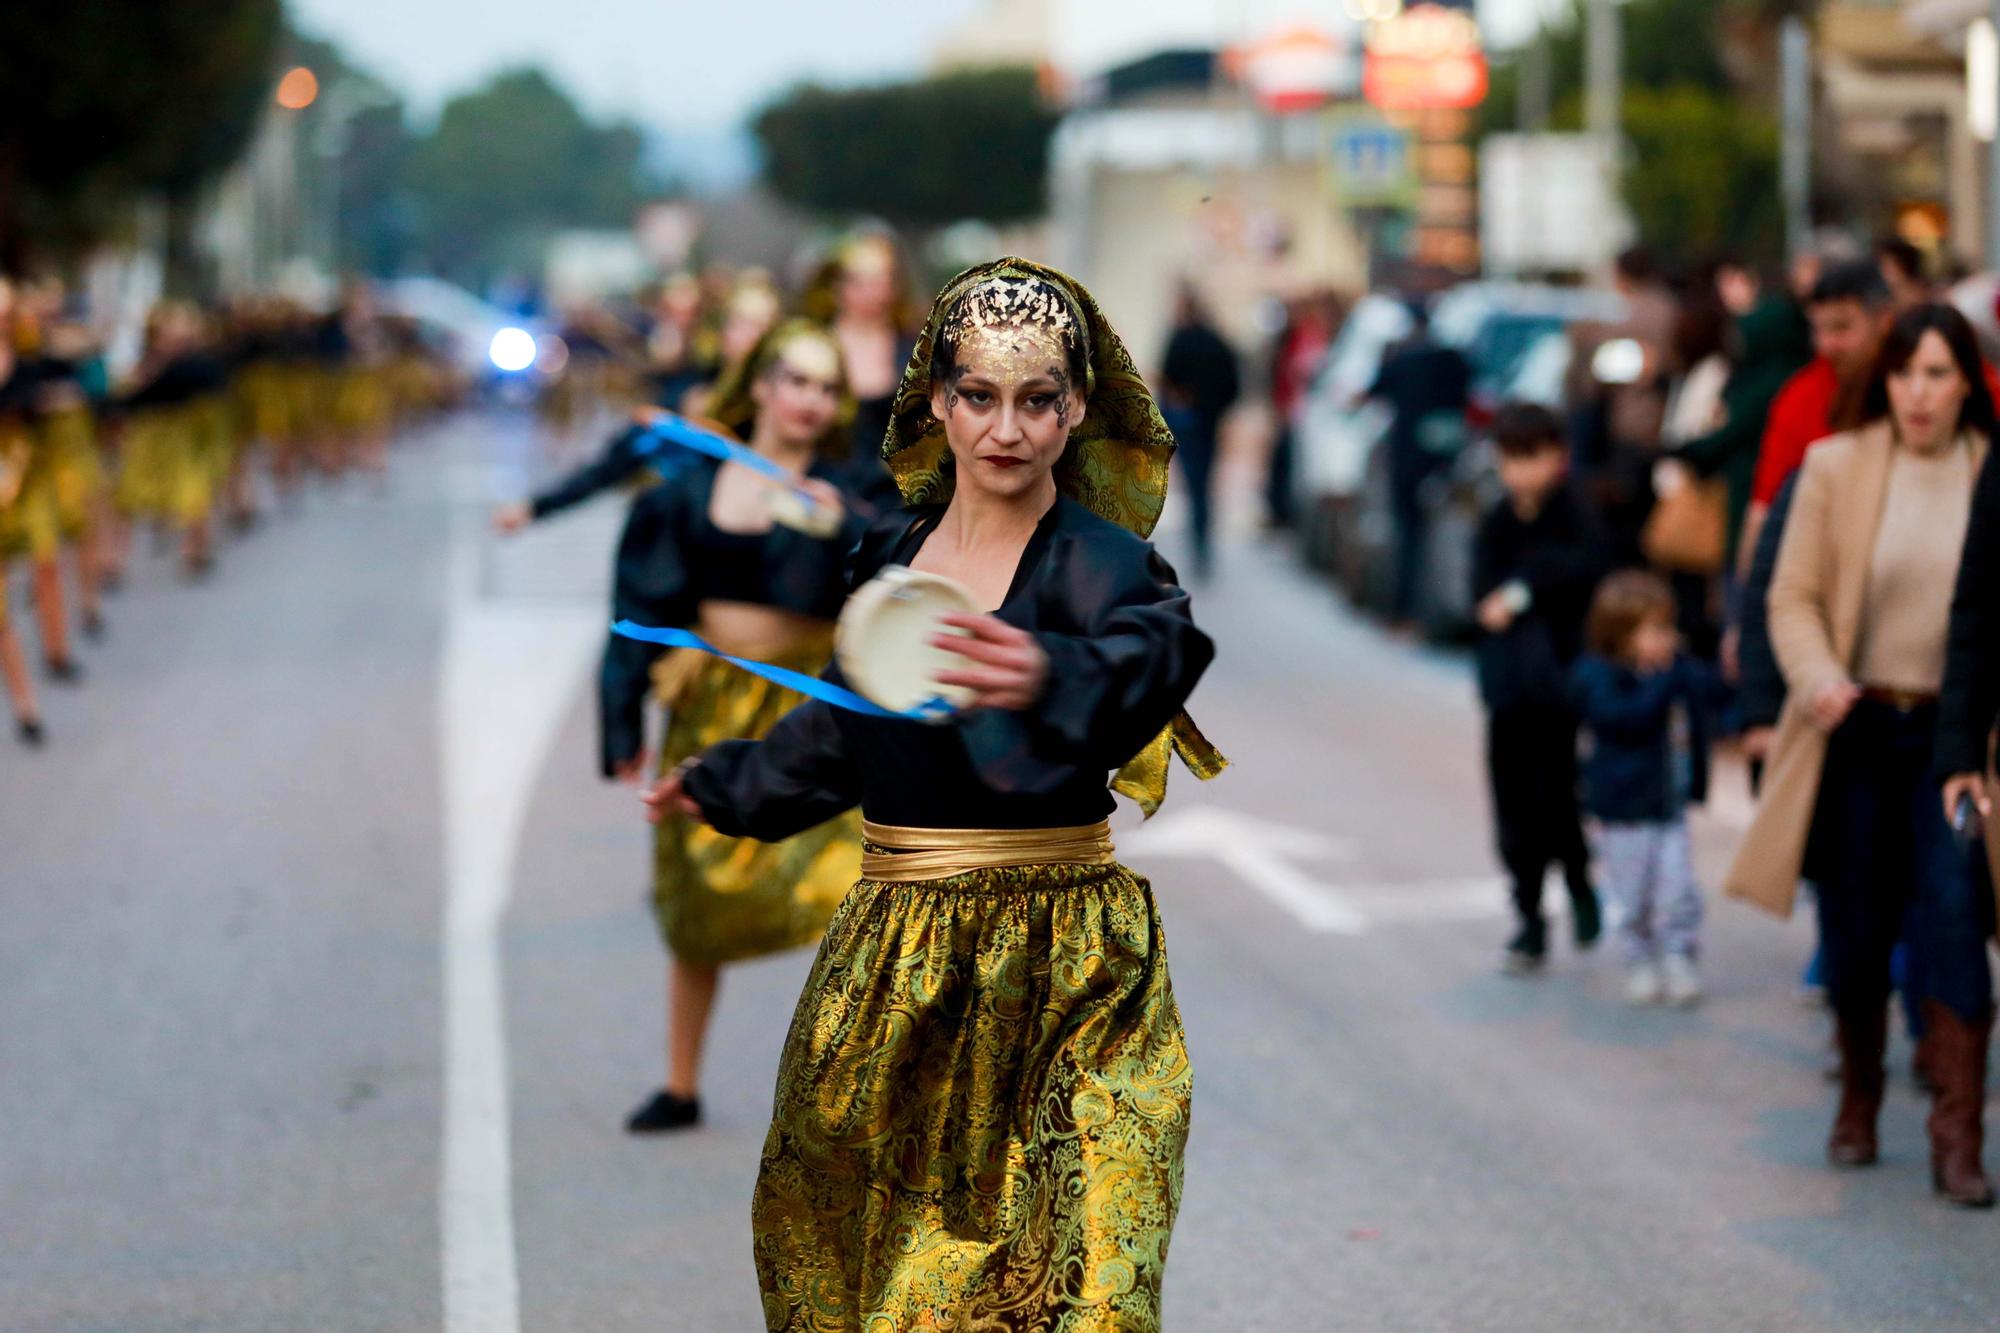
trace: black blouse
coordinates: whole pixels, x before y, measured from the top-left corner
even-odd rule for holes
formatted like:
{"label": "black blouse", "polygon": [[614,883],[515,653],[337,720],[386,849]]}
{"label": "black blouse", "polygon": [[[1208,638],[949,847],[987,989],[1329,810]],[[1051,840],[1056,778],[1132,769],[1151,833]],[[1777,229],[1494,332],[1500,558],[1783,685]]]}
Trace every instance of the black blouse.
{"label": "black blouse", "polygon": [[[734,741],[712,748],[686,778],[686,790],[719,832],[769,841],[783,839],[860,803],[868,819],[882,824],[942,828],[1064,828],[1102,820],[1113,807],[1107,776],[1144,748],[1178,713],[1214,654],[1211,640],[1193,624],[1188,596],[1152,545],[1064,497],[1042,519],[1020,561],[997,618],[1033,633],[1050,660],[1043,698],[1026,711],[978,710],[939,724],[872,717],[809,701],[789,714],[760,742]],[[888,564],[907,564],[942,517],[941,507],[896,513],[872,527],[851,560],[851,582],[857,587]]]}
{"label": "black blouse", "polygon": [[[709,514],[720,462],[698,458],[676,464],[660,485],[641,493],[632,504],[616,553],[613,616],[651,627],[685,628],[694,624],[702,601],[729,601],[771,607],[828,621],[836,618],[845,597],[844,557],[864,529],[865,520],[850,511],[837,533],[821,539],[781,526],[750,535],[718,529]],[[612,635],[608,640],[600,675],[601,759],[606,777],[640,751],[651,666],[664,648]],[[839,486],[842,479],[831,465],[816,462],[809,474]]]}
{"label": "black blouse", "polygon": [[685,458],[659,450],[642,450],[641,445],[648,432],[644,427],[631,423],[616,433],[597,457],[534,495],[530,503],[532,518],[539,520],[575,506],[603,491],[632,480],[649,469],[661,475],[676,468]]}

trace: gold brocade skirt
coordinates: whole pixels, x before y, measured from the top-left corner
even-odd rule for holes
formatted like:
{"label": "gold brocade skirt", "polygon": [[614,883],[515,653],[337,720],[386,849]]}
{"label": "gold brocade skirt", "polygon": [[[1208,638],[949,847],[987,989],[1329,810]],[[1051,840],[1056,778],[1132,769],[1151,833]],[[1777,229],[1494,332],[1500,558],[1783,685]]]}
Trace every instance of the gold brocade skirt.
{"label": "gold brocade skirt", "polygon": [[42,421],[37,432],[39,445],[47,451],[53,466],[54,501],[63,538],[74,541],[88,529],[95,502],[109,482],[99,451],[96,424],[89,408],[81,405],[60,410]]}
{"label": "gold brocade skirt", "polygon": [[8,554],[23,555],[38,562],[56,559],[64,542],[57,457],[40,438],[32,438],[26,452],[25,469],[19,480],[17,493],[0,523],[0,546],[4,546]]}
{"label": "gold brocade skirt", "polygon": [[350,434],[366,434],[386,429],[390,419],[390,402],[385,371],[369,365],[343,368],[334,376],[333,416],[339,431]]}
{"label": "gold brocade skirt", "polygon": [[1159,1330],[1162,1272],[1182,1188],[1183,1155],[1190,1119],[1191,1074],[1150,885],[1120,865],[1070,862],[985,868],[915,883],[861,879],[830,922],[787,1039],[753,1205],[754,1248],[768,1328],[796,1333],[894,1333],[954,1329],[1047,1333]]}
{"label": "gold brocade skirt", "polygon": [[[657,827],[654,902],[661,933],[674,956],[694,964],[722,964],[805,945],[819,938],[830,916],[857,876],[860,856],[859,816],[853,811],[779,843],[732,838],[676,814],[663,819]],[[655,671],[656,691],[670,711],[661,762],[667,768],[724,740],[758,738],[803,699],[798,694],[704,654],[681,649],[664,657]],[[831,654],[830,630],[826,638],[781,654],[742,653],[809,674],[823,669]]]}
{"label": "gold brocade skirt", "polygon": [[281,446],[294,434],[291,418],[293,404],[286,384],[284,367],[272,360],[253,360],[239,370],[234,382],[236,420],[244,445],[263,444]]}

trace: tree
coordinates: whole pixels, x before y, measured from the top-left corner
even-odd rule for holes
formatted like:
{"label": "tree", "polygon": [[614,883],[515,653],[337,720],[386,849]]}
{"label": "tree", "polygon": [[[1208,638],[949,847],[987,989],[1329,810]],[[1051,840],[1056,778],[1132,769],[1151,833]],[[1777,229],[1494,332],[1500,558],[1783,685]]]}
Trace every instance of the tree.
{"label": "tree", "polygon": [[[1628,88],[1698,87],[1720,94],[1734,87],[1721,55],[1722,26],[1730,11],[1715,0],[1634,0],[1621,6],[1623,79]],[[1550,106],[1568,110],[1568,116],[1558,115],[1556,128],[1580,129],[1580,107],[1585,85],[1585,0],[1572,0],[1567,10],[1544,25],[1541,38],[1547,45]],[[1480,133],[1515,129],[1522,60],[1519,50],[1494,65],[1489,94],[1477,113]]]}
{"label": "tree", "polygon": [[1045,179],[1049,140],[1058,118],[1039,97],[1035,71],[1023,67],[950,73],[912,82],[841,91],[808,85],[792,90],[759,112],[754,127],[764,153],[764,179],[777,196],[814,212],[839,215],[869,214],[912,228],[939,226],[970,219],[1004,222],[1036,218],[1046,210]]}
{"label": "tree", "polygon": [[1783,216],[1777,188],[1779,129],[1768,115],[1705,88],[1687,85],[1662,89],[1633,89],[1623,100],[1623,120],[1630,152],[1623,175],[1622,192],[1644,243],[1663,254],[1692,260],[1730,251],[1767,263],[1782,256]]}
{"label": "tree", "polygon": [[503,270],[528,268],[549,232],[568,226],[625,225],[645,193],[640,167],[645,137],[631,123],[595,124],[544,73],[530,68],[501,73],[483,88],[448,101],[433,132],[410,150],[404,175],[430,262],[440,271],[475,285]]}
{"label": "tree", "polygon": [[30,226],[82,240],[104,228],[141,192],[158,191],[182,214],[197,190],[238,155],[256,127],[283,21],[279,0],[71,0],[63,5],[9,5],[0,21],[0,271],[19,272],[27,262]]}

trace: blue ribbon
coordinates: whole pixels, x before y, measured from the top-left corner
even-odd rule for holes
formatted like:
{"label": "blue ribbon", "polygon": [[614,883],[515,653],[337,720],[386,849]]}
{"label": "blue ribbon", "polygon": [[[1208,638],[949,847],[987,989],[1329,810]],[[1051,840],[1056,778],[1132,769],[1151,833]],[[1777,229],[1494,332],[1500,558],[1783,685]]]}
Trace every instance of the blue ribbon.
{"label": "blue ribbon", "polygon": [[708,653],[760,677],[827,704],[865,715],[890,719],[936,722],[949,718],[957,710],[939,695],[909,710],[889,710],[856,693],[807,674],[725,653],[694,633],[682,629],[647,627],[622,618],[612,626],[613,633],[624,638],[677,648],[688,648]]}
{"label": "blue ribbon", "polygon": [[671,444],[724,461],[733,462],[751,469],[810,499],[812,494],[799,485],[797,478],[782,466],[742,445],[698,426],[685,418],[669,413],[662,416],[634,442],[634,450],[641,455],[657,452],[664,445]]}

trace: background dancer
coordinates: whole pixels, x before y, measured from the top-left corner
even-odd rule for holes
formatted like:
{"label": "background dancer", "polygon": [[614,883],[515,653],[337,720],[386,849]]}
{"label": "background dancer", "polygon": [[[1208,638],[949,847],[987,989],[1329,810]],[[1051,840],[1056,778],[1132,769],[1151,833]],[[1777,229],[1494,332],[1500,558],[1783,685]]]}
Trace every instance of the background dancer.
{"label": "background dancer", "polygon": [[[833,620],[844,596],[843,559],[860,531],[854,519],[819,537],[774,524],[768,504],[772,483],[744,466],[701,459],[683,463],[636,501],[618,546],[615,615],[655,627],[692,628],[726,652],[814,674],[830,660]],[[701,1053],[722,965],[814,941],[856,872],[859,822],[830,816],[786,841],[751,848],[685,817],[663,820],[657,833],[654,903],[669,955],[667,1081],[626,1123],[634,1134],[678,1129],[698,1122]],[[668,709],[661,761],[669,767],[724,739],[760,736],[799,701],[798,694],[687,648],[660,659],[658,646],[615,637],[608,644],[602,672],[602,759],[604,775],[637,782],[644,768],[643,709],[649,691]],[[715,397],[720,420],[743,431],[751,450],[795,472],[820,505],[838,515],[847,505],[832,482],[845,452],[851,407],[838,349],[817,326],[794,320],[765,335]]]}

